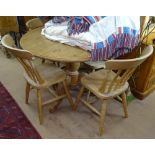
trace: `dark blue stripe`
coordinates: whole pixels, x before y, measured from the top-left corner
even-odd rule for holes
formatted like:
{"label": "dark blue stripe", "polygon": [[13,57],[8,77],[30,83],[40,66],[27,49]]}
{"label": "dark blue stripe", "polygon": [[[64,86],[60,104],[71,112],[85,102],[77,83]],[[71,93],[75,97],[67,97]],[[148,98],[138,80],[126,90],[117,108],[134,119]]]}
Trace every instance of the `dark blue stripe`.
{"label": "dark blue stripe", "polygon": [[97,43],[96,44],[96,49],[103,48],[104,48],[104,46],[103,42],[99,42]]}

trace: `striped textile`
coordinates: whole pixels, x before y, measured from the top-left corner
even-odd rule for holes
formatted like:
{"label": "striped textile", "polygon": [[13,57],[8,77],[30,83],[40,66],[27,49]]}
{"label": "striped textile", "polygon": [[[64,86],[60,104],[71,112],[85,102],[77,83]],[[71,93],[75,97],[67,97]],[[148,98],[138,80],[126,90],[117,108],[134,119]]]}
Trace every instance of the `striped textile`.
{"label": "striped textile", "polygon": [[[116,58],[129,52],[138,45],[140,32],[140,17],[136,16],[69,16],[67,22],[63,22],[67,25],[56,24],[54,27],[53,23],[48,23],[49,25],[45,24],[45,32],[48,37],[61,42],[66,43],[73,45],[78,46],[87,50],[91,52],[91,55],[92,61],[100,61],[113,58]],[[61,18],[60,22],[66,20],[63,15]],[[61,35],[65,35],[62,38]],[[60,28],[58,29],[55,28]]]}
{"label": "striped textile", "polygon": [[82,16],[83,19],[87,21],[90,25],[95,23],[98,22],[105,17],[107,16]]}
{"label": "striped textile", "polygon": [[113,16],[109,17],[103,18],[99,21],[101,22],[97,22],[92,25],[89,30],[90,33],[94,34],[96,37],[95,41],[91,43],[92,45],[91,52],[91,56],[93,61],[99,61],[108,59],[112,58],[116,58],[129,52],[138,45],[139,41],[140,31],[140,21],[138,17],[131,17],[125,16],[127,17],[119,16]]}
{"label": "striped textile", "polygon": [[98,61],[112,58],[116,58],[129,52],[138,45],[139,40],[140,24],[138,18],[126,16],[127,17],[121,16],[71,16],[68,25],[68,33],[69,35],[73,35],[88,31],[94,36],[94,40],[95,41],[91,42],[92,46],[91,53],[93,62],[94,61]]}
{"label": "striped textile", "polygon": [[70,16],[70,19],[68,25],[68,33],[69,35],[73,35],[88,31],[89,31],[89,27],[93,24],[99,21],[106,16]]}
{"label": "striped textile", "polygon": [[68,30],[67,30],[69,35],[73,35],[88,31],[89,29],[90,24],[85,20],[84,20],[82,16],[71,16],[68,24]]}
{"label": "striped textile", "polygon": [[[91,52],[92,58],[93,61],[97,61],[104,60],[112,58],[116,58],[129,52],[138,45],[139,41],[139,34],[137,34],[136,30],[131,29],[127,27],[118,27],[117,29],[118,33],[111,34],[107,39],[101,42],[94,43],[92,44],[92,48]],[[125,31],[128,30],[128,32]]]}
{"label": "striped textile", "polygon": [[69,17],[67,16],[54,16],[52,19],[53,23],[61,23],[69,20]]}

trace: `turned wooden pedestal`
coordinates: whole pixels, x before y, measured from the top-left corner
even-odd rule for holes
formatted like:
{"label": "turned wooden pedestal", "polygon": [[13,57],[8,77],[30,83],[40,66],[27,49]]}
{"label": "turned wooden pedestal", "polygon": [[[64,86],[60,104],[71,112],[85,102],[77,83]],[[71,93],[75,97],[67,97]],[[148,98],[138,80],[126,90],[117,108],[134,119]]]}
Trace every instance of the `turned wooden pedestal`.
{"label": "turned wooden pedestal", "polygon": [[53,61],[66,63],[68,75],[70,75],[71,79],[70,84],[72,86],[76,86],[79,77],[78,74],[78,70],[80,66],[80,62],[90,61],[90,54],[88,51],[81,49],[80,48],[67,45],[54,41],[49,40],[42,35],[41,36],[42,27],[29,31],[23,35],[20,41],[21,47],[26,50],[30,51],[33,55],[40,58],[47,59]]}
{"label": "turned wooden pedestal", "polygon": [[78,70],[80,66],[80,63],[67,63],[66,66],[67,66],[68,74],[71,78],[71,82],[70,82],[72,86],[78,85],[77,84],[79,76],[79,74]]}

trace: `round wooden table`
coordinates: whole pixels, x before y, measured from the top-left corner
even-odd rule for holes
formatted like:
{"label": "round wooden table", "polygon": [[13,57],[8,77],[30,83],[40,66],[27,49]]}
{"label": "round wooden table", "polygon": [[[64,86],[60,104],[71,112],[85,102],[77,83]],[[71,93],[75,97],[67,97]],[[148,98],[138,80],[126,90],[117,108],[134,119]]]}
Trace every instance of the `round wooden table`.
{"label": "round wooden table", "polygon": [[42,27],[40,27],[33,30],[29,31],[24,35],[22,37],[20,41],[20,44],[23,49],[30,51],[33,55],[37,57],[54,61],[63,62],[65,62],[70,76],[71,76],[71,85],[76,85],[78,78],[78,71],[80,64],[80,62],[82,62],[90,60],[90,53],[87,51],[77,47],[74,47],[67,45],[54,41],[49,40],[42,35],[41,34]]}

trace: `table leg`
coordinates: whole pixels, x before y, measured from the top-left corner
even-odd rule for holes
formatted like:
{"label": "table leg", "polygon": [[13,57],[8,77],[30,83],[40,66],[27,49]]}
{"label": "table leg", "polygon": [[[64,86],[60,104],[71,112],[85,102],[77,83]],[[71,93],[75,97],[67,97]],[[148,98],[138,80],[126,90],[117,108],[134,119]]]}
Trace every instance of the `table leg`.
{"label": "table leg", "polygon": [[68,73],[71,78],[71,84],[70,82],[71,86],[76,86],[78,81],[79,75],[78,68],[79,70],[80,64],[81,63],[68,63],[66,64]]}

